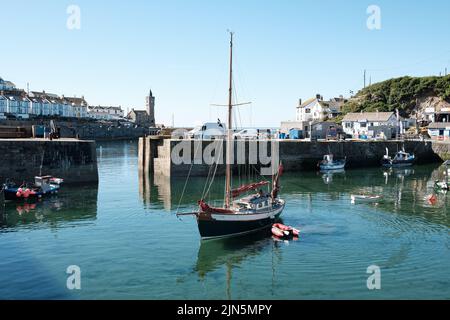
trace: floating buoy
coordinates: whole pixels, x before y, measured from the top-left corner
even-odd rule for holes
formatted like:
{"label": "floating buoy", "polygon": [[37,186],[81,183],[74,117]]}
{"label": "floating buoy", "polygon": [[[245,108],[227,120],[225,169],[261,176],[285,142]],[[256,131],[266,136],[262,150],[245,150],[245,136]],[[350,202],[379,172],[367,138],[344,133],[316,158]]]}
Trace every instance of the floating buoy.
{"label": "floating buoy", "polygon": [[30,192],[32,192],[28,189],[26,189],[23,193],[23,197],[26,198],[28,198],[30,196]]}
{"label": "floating buoy", "polygon": [[437,198],[436,195],[433,194],[426,197],[426,198],[428,202],[432,205],[433,205],[437,202]]}

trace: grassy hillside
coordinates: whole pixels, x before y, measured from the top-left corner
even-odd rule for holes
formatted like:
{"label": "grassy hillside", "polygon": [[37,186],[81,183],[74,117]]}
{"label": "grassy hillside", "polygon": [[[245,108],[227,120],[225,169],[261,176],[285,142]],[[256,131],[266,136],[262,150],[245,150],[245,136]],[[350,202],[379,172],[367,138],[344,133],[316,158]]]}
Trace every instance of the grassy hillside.
{"label": "grassy hillside", "polygon": [[416,102],[418,98],[431,97],[437,97],[450,102],[450,75],[443,77],[424,77],[420,78],[410,77],[403,77],[389,80],[374,84],[359,91],[357,95],[351,99],[343,107],[343,113],[366,111],[370,112],[377,110],[381,112],[388,111],[393,111],[398,108],[402,116],[409,116],[414,110],[416,106]]}

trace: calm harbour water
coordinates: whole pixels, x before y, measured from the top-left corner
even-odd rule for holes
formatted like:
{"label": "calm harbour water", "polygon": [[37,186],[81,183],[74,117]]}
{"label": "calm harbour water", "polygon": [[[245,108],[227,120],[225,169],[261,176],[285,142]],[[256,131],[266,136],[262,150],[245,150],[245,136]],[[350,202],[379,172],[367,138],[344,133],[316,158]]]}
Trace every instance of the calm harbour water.
{"label": "calm harbour water", "polygon": [[[436,205],[429,204],[423,198],[432,192],[432,185],[439,166],[417,166],[410,170],[386,172],[379,168],[349,171],[340,174],[326,175],[313,172],[284,175],[282,196],[288,204],[282,216],[285,223],[301,228],[300,240],[287,243],[274,241],[267,233],[233,239],[204,242],[200,241],[195,220],[188,216],[179,220],[175,215],[185,180],[170,181],[160,177],[147,181],[139,177],[137,167],[137,143],[133,142],[98,143],[100,182],[98,188],[65,186],[59,197],[46,200],[34,207],[8,203],[0,219],[0,299],[305,299],[450,299],[450,274],[449,233],[450,195],[439,194]],[[203,191],[204,179],[194,178],[188,186],[180,211],[189,211]],[[369,204],[355,205],[350,204],[350,194],[361,191],[384,194],[384,201],[378,205]],[[81,291],[71,291],[66,288],[66,267],[77,264],[81,269]],[[369,291],[366,286],[367,268],[370,264],[381,267],[381,290]],[[218,182],[212,190],[212,198],[220,198],[222,183]]]}

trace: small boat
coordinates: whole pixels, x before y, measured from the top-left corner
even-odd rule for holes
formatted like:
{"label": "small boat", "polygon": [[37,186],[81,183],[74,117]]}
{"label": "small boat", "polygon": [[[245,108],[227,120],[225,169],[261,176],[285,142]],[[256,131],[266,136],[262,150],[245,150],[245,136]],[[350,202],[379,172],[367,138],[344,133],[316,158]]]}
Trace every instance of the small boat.
{"label": "small boat", "polygon": [[63,182],[63,179],[57,178],[50,176],[36,176],[34,184],[27,184],[25,183],[19,186],[12,182],[6,182],[3,186],[4,190],[4,194],[5,200],[16,200],[27,199],[33,200],[40,199],[45,196],[56,195],[59,191],[60,187]]}
{"label": "small boat", "polygon": [[435,188],[439,190],[449,191],[450,189],[450,185],[445,181],[436,181],[435,184]]}
{"label": "small boat", "polygon": [[444,178],[441,180],[436,180],[435,183],[435,188],[438,190],[445,191],[449,191],[450,189],[450,182],[449,184],[450,178],[449,180],[450,174],[450,161],[448,160],[443,164],[444,172]]}
{"label": "small boat", "polygon": [[382,196],[378,195],[351,195],[351,201],[354,205],[356,202],[361,203],[374,203],[380,201],[382,198]]}
{"label": "small boat", "polygon": [[383,158],[382,161],[382,165],[385,167],[390,168],[394,168],[412,166],[414,163],[415,159],[415,155],[413,154],[408,153],[404,151],[398,151],[394,157],[394,158],[390,157],[388,149],[386,147],[386,154]]}
{"label": "small boat", "polygon": [[318,163],[318,167],[319,166],[321,171],[335,171],[344,169],[346,165],[346,159],[336,160],[334,160],[334,158],[333,154],[328,154],[323,157],[323,160]]}
{"label": "small boat", "polygon": [[272,233],[275,237],[283,239],[290,238],[298,237],[300,233],[300,231],[299,230],[289,226],[284,225],[280,223],[277,223],[272,226]]}

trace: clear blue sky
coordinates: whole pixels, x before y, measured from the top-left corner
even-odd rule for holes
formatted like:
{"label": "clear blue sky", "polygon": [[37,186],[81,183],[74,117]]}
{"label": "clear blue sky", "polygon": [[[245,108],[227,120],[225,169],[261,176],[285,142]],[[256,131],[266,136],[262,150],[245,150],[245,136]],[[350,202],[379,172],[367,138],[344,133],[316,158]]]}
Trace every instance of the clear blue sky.
{"label": "clear blue sky", "polygon": [[[17,0],[11,1],[0,0],[2,23],[2,40],[0,44],[0,76],[15,83],[23,89],[28,81],[32,90],[44,90],[59,94],[85,96],[90,104],[117,105],[126,107],[144,108],[144,98],[151,87],[157,98],[156,113],[158,123],[171,124],[174,113],[176,126],[192,125],[198,122],[216,119],[224,111],[210,106],[211,103],[226,103],[227,86],[228,28],[236,32],[236,84],[239,102],[253,101],[252,107],[241,107],[240,116],[243,125],[266,126],[278,126],[281,120],[295,119],[295,108],[299,98],[305,99],[320,93],[326,98],[359,90],[363,84],[363,70],[367,68],[373,82],[404,75],[436,75],[450,67],[450,42],[448,36],[450,29],[450,2],[446,0],[415,1],[397,0],[350,1],[254,0],[231,0],[89,1],[85,0],[59,1],[48,0],[32,1]],[[381,30],[370,31],[366,26],[367,8],[371,3],[381,7]],[[68,30],[66,9],[73,3],[81,8],[81,30]]]}

